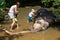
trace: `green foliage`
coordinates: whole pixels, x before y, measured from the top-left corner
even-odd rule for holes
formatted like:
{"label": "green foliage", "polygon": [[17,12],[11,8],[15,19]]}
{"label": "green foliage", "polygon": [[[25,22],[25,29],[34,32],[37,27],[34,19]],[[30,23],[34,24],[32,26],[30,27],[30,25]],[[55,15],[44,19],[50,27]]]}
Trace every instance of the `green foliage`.
{"label": "green foliage", "polygon": [[60,11],[53,11],[52,13],[58,18],[60,19]]}
{"label": "green foliage", "polygon": [[56,8],[59,8],[60,6],[60,0],[54,0],[53,6]]}
{"label": "green foliage", "polygon": [[7,7],[11,7],[10,6],[14,5],[17,0],[5,0],[6,4],[5,6]]}
{"label": "green foliage", "polygon": [[0,0],[0,8],[4,7],[2,8],[4,8],[6,4],[5,0]]}
{"label": "green foliage", "polygon": [[0,22],[4,20],[5,16],[4,11],[5,13],[5,7],[6,3],[5,0],[0,0]]}
{"label": "green foliage", "polygon": [[45,0],[40,1],[42,2],[43,6],[48,6],[48,2],[49,1]]}
{"label": "green foliage", "polygon": [[4,11],[1,7],[0,10],[0,21],[3,21],[5,16],[4,13]]}
{"label": "green foliage", "polygon": [[41,1],[44,7],[52,7],[53,1],[54,0],[43,0]]}
{"label": "green foliage", "polygon": [[60,0],[43,0],[41,1],[43,5],[43,6],[48,7],[52,7],[59,8],[60,6]]}
{"label": "green foliage", "polygon": [[[29,6],[38,5],[42,6],[43,5],[45,7],[52,7],[59,8],[60,6],[60,0],[10,0],[6,0],[6,6],[9,7],[14,4],[15,4],[16,1],[17,1],[21,2],[21,6],[28,6],[31,5]],[[2,4],[3,4],[3,3],[2,2]]]}

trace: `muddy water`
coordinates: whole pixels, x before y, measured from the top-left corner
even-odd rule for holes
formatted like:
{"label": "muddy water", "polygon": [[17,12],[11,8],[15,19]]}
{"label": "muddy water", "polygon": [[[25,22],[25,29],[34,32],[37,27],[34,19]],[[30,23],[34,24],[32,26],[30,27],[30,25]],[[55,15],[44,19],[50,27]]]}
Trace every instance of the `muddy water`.
{"label": "muddy water", "polygon": [[5,32],[0,32],[0,40],[60,40],[60,31],[57,30],[52,28],[50,28],[45,31],[43,31],[35,33],[29,33],[23,34],[16,36],[9,36],[4,33]]}
{"label": "muddy water", "polygon": [[24,34],[24,36],[20,37],[19,40],[60,40],[60,32],[54,29],[50,28],[48,30],[36,33],[34,33]]}

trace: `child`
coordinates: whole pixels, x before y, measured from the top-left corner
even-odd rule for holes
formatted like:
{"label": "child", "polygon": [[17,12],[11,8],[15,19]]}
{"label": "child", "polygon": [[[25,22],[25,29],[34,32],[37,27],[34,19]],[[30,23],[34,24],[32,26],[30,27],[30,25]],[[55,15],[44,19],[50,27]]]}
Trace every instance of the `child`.
{"label": "child", "polygon": [[11,20],[12,24],[11,25],[11,30],[13,26],[16,21],[14,21],[15,17],[17,17],[18,11],[19,13],[18,8],[20,4],[19,2],[16,2],[16,4],[12,6],[11,7],[8,14]]}
{"label": "child", "polygon": [[17,18],[13,18],[13,22],[12,22],[10,31],[13,31],[14,28],[15,30],[16,26],[18,30],[18,23],[16,22],[18,22]]}
{"label": "child", "polygon": [[18,8],[20,4],[19,2],[16,2],[16,4],[12,6],[11,7],[8,14],[11,20],[12,19],[15,17],[17,17],[18,11],[19,13]]}
{"label": "child", "polygon": [[28,18],[28,22],[31,22],[33,18],[33,16],[35,12],[35,10],[33,8],[29,14]]}

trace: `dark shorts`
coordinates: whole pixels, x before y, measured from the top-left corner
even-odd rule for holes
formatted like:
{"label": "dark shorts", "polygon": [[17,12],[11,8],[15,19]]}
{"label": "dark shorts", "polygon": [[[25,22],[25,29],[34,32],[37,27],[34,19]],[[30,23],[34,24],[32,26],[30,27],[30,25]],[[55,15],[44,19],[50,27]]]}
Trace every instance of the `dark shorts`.
{"label": "dark shorts", "polygon": [[28,20],[31,21],[32,21],[32,17],[28,17]]}

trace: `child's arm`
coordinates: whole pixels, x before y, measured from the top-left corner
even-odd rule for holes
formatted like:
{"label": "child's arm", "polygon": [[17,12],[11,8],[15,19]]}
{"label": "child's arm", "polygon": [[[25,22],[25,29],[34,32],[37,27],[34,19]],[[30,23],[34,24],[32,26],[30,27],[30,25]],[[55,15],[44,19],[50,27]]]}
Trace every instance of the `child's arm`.
{"label": "child's arm", "polygon": [[16,6],[14,9],[14,13],[17,14],[18,12],[18,10]]}

